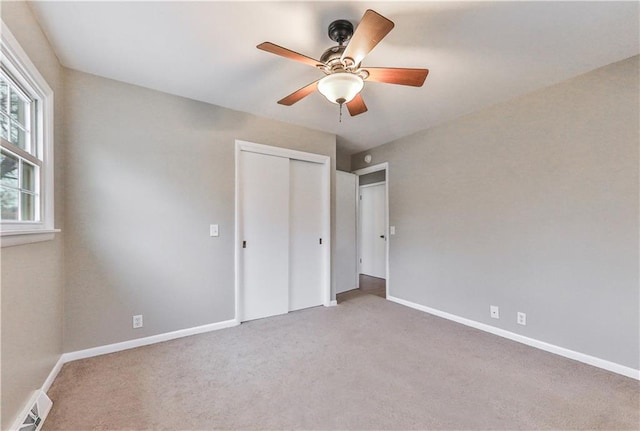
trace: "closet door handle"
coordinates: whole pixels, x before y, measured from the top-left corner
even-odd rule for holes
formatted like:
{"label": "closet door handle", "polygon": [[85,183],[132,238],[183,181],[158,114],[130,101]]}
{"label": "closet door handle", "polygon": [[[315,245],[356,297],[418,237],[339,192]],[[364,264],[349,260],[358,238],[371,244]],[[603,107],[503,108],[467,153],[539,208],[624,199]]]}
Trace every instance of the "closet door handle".
{"label": "closet door handle", "polygon": [[242,243],[242,248],[245,249],[247,245],[246,243],[248,242],[244,241]]}
{"label": "closet door handle", "polygon": [[385,235],[380,235],[380,238],[384,239],[385,237]]}

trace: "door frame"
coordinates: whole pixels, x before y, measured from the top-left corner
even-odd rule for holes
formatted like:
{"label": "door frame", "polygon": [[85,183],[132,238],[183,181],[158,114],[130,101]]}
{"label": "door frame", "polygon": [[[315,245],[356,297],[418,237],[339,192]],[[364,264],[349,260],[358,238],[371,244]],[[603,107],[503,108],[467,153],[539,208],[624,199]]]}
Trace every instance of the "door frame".
{"label": "door frame", "polygon": [[328,156],[261,144],[240,140],[235,140],[235,184],[234,221],[234,299],[235,303],[234,312],[236,321],[241,322],[240,309],[240,283],[241,230],[240,221],[240,192],[239,188],[241,175],[240,168],[240,152],[244,151],[287,158],[321,164],[323,175],[322,182],[323,193],[321,197],[323,210],[322,236],[325,247],[322,254],[323,277],[321,281],[323,306],[331,306],[331,208],[330,204],[331,200],[331,160]]}
{"label": "door frame", "polygon": [[386,298],[389,298],[390,294],[391,277],[389,263],[389,246],[390,242],[389,227],[389,162],[384,162],[379,164],[356,170],[351,173],[357,174],[356,183],[357,198],[356,201],[356,231],[357,255],[356,259],[357,271],[356,277],[357,288],[360,288],[359,274],[360,276],[360,237],[359,233],[360,225],[360,176],[374,172],[381,171],[385,171],[385,231],[386,244],[385,245],[385,267],[386,277],[385,281],[386,293]]}

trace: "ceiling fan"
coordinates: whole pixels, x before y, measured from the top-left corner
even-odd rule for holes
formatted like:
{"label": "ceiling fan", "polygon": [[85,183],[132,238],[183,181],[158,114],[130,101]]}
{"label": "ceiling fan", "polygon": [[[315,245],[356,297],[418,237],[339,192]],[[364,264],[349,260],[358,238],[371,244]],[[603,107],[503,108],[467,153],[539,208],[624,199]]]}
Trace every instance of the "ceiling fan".
{"label": "ceiling fan", "polygon": [[278,101],[279,104],[290,106],[317,90],[331,102],[340,105],[340,113],[345,103],[352,117],[366,112],[367,108],[360,93],[364,86],[365,81],[370,81],[419,87],[423,85],[429,69],[364,67],[360,63],[373,49],[394,27],[393,22],[372,10],[367,10],[355,31],[351,22],[344,20],[336,20],[329,25],[328,32],[329,38],[339,45],[326,49],[319,61],[270,42],[260,43],[256,48],[293,60],[304,63],[321,70],[326,76],[303,87]]}

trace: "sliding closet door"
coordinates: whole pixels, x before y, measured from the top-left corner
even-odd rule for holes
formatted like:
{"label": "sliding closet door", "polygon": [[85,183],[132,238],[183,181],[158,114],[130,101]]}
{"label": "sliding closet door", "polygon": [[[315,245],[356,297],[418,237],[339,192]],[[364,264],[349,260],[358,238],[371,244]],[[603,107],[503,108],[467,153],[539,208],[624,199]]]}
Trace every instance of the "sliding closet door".
{"label": "sliding closet door", "polygon": [[280,157],[240,151],[239,206],[240,239],[243,243],[240,256],[240,320],[245,321],[289,312],[288,290],[289,282],[289,190],[290,176],[289,159]]}
{"label": "sliding closet door", "polygon": [[290,186],[289,194],[290,198],[289,273],[289,310],[296,310],[321,305],[323,301],[323,247],[327,247],[327,238],[322,238],[324,213],[322,200],[323,192],[323,170],[321,164],[291,159],[290,164]]}

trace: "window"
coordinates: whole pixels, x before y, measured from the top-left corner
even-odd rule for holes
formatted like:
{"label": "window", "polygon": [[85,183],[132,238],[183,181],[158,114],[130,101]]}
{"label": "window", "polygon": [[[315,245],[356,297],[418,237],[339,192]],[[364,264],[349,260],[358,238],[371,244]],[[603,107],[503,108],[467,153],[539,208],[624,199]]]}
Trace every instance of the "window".
{"label": "window", "polygon": [[53,239],[54,228],[53,209],[53,92],[24,52],[6,26],[2,23],[0,70],[0,220],[3,246]]}
{"label": "window", "polygon": [[0,137],[2,141],[2,149],[0,153],[0,209],[2,221],[38,222],[41,218],[39,207],[39,171],[43,161],[38,156],[36,139],[32,139],[32,111],[37,109],[37,102],[26,95],[12,78],[4,70],[0,70]]}

